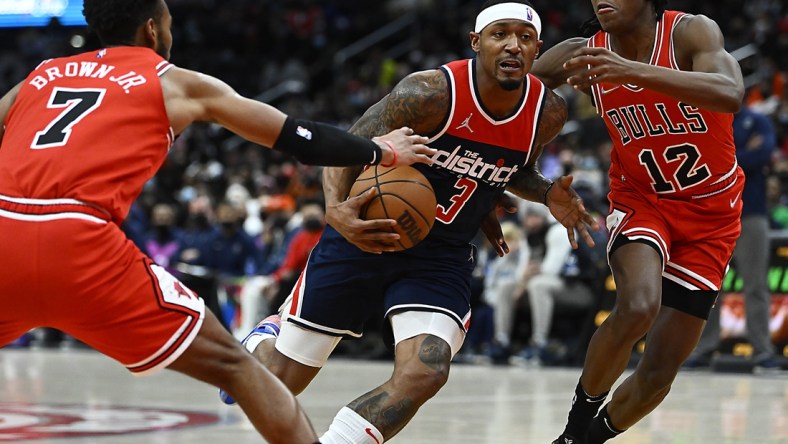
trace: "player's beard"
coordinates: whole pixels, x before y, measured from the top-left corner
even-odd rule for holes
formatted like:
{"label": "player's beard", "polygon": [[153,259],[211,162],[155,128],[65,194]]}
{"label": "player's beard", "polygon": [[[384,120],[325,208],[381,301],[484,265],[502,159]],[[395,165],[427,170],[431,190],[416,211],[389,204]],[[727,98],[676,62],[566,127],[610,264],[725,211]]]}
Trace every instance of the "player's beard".
{"label": "player's beard", "polygon": [[523,79],[515,79],[507,78],[509,79],[499,80],[500,87],[506,91],[513,91],[519,89],[523,82]]}
{"label": "player's beard", "polygon": [[162,38],[161,33],[157,37],[157,46],[155,52],[160,56],[166,60],[170,60],[170,49],[165,43]]}

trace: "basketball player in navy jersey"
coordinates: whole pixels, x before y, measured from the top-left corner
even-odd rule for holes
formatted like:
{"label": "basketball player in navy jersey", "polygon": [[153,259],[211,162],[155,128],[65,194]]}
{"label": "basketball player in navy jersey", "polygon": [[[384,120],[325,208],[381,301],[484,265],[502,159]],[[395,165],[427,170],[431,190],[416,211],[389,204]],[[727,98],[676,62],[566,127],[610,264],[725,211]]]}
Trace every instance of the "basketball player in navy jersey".
{"label": "basketball player in navy jersey", "polygon": [[[614,146],[611,156],[608,257],[617,287],[617,301],[610,315],[596,331],[590,344],[565,429],[555,444],[598,444],[620,434],[656,408],[668,393],[680,367],[695,346],[717,296],[740,229],[741,199],[744,177],[736,161],[732,132],[732,114],[739,109],[744,91],[741,72],[735,59],[723,49],[724,39],[717,24],[706,17],[665,10],[666,0],[592,0],[596,17],[586,24],[590,38],[572,38],[548,50],[534,66],[533,72],[551,88],[567,83],[592,96],[598,112],[604,119]],[[609,403],[600,409],[613,385],[627,367],[633,346],[646,334],[646,347],[635,371],[615,390]]]}
{"label": "basketball player in navy jersey", "polygon": [[[282,312],[280,329],[278,317],[266,319],[243,342],[297,394],[313,380],[341,338],[361,336],[365,320],[383,303],[389,342],[396,346],[393,377],[342,408],[320,442],[380,444],[396,435],[426,402],[446,383],[451,359],[461,347],[470,321],[470,287],[475,255],[471,240],[506,188],[525,199],[546,204],[565,227],[572,243],[576,245],[575,229],[593,245],[587,228],[599,229],[570,185],[571,177],[562,178],[554,184],[539,173],[536,164],[544,145],[558,135],[568,113],[564,101],[528,73],[540,47],[541,19],[528,1],[487,1],[479,13],[469,42],[477,57],[449,63],[438,69],[414,73],[402,80],[387,97],[371,107],[353,127],[352,133],[368,137],[405,125],[430,138],[428,143],[438,151],[431,167],[416,166],[432,183],[438,202],[435,225],[426,239],[412,249],[392,253],[397,234],[379,230],[358,218],[359,209],[372,195],[346,199],[360,168],[328,169],[324,173],[328,225]],[[496,244],[501,255],[507,247],[501,241]]]}

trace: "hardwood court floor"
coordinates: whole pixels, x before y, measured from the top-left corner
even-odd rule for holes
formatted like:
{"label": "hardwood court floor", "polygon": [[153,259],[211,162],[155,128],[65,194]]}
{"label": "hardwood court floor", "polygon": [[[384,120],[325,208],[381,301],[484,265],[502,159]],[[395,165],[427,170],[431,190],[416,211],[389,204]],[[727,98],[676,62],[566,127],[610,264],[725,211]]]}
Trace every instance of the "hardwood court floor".
{"label": "hardwood court floor", "polygon": [[[23,442],[64,444],[153,443],[157,444],[254,443],[262,442],[238,408],[221,405],[215,389],[168,370],[145,378],[135,378],[110,359],[91,351],[28,350],[0,349],[0,442]],[[457,444],[550,443],[562,428],[579,369],[544,369],[474,365],[454,365],[448,385],[421,409],[412,422],[391,442],[405,444]],[[667,399],[652,415],[611,443],[620,444],[670,444],[717,443],[732,444],[788,443],[788,377],[786,373],[766,375],[731,375],[702,372],[681,373]],[[388,378],[392,363],[332,359],[300,399],[319,433],[325,430],[339,407]],[[174,424],[187,427],[169,429]],[[51,437],[66,434],[68,438]]]}

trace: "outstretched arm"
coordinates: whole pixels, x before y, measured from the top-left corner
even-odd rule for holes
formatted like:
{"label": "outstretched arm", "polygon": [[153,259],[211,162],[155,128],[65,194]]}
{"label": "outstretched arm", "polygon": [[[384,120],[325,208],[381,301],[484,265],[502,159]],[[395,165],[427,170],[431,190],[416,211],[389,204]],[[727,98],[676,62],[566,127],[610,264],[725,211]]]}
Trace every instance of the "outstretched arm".
{"label": "outstretched arm", "polygon": [[575,229],[581,234],[588,245],[593,246],[594,242],[588,231],[588,227],[595,230],[599,229],[598,223],[586,210],[580,197],[571,187],[572,176],[563,176],[553,183],[541,174],[536,165],[537,160],[546,144],[558,135],[567,118],[567,108],[564,100],[548,89],[546,98],[546,102],[538,131],[539,137],[537,150],[524,168],[517,172],[507,186],[507,190],[521,198],[548,206],[553,216],[566,228],[568,237],[573,248],[579,247],[575,238]]}
{"label": "outstretched arm", "polygon": [[569,74],[564,67],[564,63],[571,59],[573,54],[579,49],[587,45],[588,39],[579,37],[568,39],[557,44],[539,56],[535,61],[530,72],[540,79],[548,88],[553,89],[557,88],[566,83]]}
{"label": "outstretched arm", "polygon": [[[362,137],[371,138],[389,131],[393,128],[408,127],[420,134],[431,134],[443,120],[449,105],[448,88],[445,77],[441,71],[431,70],[411,74],[398,83],[389,95],[368,109],[355,125],[349,131]],[[323,174],[323,185],[326,204],[326,218],[329,224],[349,241],[363,251],[377,253],[394,250],[398,235],[390,232],[389,228],[397,223],[393,220],[385,219],[364,221],[359,218],[359,209],[376,195],[375,187],[357,197],[346,199],[353,183],[361,168],[325,168]]]}
{"label": "outstretched arm", "polygon": [[303,163],[325,165],[339,165],[388,164],[406,165],[415,162],[429,163],[432,150],[425,146],[426,139],[409,130],[397,129],[373,141],[351,135],[330,125],[289,117],[277,109],[264,103],[241,96],[225,83],[213,77],[184,69],[173,68],[162,77],[161,82],[168,116],[174,131],[178,134],[194,121],[212,122],[220,125],[248,140],[292,154]]}
{"label": "outstretched arm", "polygon": [[563,66],[572,73],[568,81],[576,89],[584,90],[597,83],[622,84],[632,84],[667,95],[694,106],[720,112],[734,113],[740,109],[744,92],[742,76],[738,63],[724,48],[724,38],[716,23],[703,15],[689,16],[680,22],[674,32],[674,46],[680,71],[626,59],[611,51],[601,48],[579,48]]}

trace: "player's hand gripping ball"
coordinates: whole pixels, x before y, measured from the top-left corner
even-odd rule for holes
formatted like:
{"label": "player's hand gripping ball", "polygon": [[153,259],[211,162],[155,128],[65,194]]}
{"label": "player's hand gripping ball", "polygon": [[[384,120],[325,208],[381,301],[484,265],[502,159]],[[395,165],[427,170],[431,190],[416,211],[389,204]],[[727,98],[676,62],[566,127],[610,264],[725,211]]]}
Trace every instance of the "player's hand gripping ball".
{"label": "player's hand gripping ball", "polygon": [[433,188],[425,176],[413,167],[403,166],[393,168],[376,165],[365,169],[356,180],[348,194],[352,197],[358,196],[373,187],[377,187],[378,193],[360,212],[360,218],[365,220],[380,219],[393,219],[398,222],[391,230],[400,234],[400,238],[397,242],[399,251],[413,247],[425,238],[434,224],[437,207],[437,203]]}

